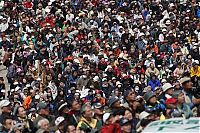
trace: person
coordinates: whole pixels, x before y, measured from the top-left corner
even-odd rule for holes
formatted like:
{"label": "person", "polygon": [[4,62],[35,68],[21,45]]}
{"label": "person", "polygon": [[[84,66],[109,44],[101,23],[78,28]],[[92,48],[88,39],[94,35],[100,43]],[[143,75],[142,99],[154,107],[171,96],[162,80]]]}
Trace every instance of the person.
{"label": "person", "polygon": [[49,121],[47,119],[43,118],[44,119],[39,120],[37,124],[37,127],[38,129],[36,133],[38,133],[42,131],[49,131]]}
{"label": "person", "polygon": [[26,114],[26,112],[23,106],[16,106],[14,109],[13,114],[15,118],[13,119],[18,123],[23,123],[24,127],[23,131],[26,132],[31,132],[29,133],[34,132],[35,132],[35,129],[33,128],[33,124],[30,119],[29,120]]}
{"label": "person", "polygon": [[190,78],[188,77],[184,77],[180,79],[180,82],[184,91],[182,92],[184,92],[185,100],[186,103],[190,104],[190,107],[193,108],[195,104],[196,105],[199,105],[200,103],[200,99],[199,97],[195,97],[195,95],[193,91],[192,90],[192,83]]}
{"label": "person", "polygon": [[13,117],[7,116],[5,116],[2,122],[3,128],[1,130],[2,133],[7,133],[12,131],[12,128],[14,124],[14,122],[12,118]]}
{"label": "person", "polygon": [[103,116],[103,120],[104,124],[102,128],[101,129],[101,133],[113,132],[117,133],[121,133],[121,129],[120,126],[116,121],[120,120],[119,119],[119,117],[114,117],[112,113],[105,113]]}
{"label": "person", "polygon": [[58,128],[58,131],[57,129],[55,133],[63,133],[64,131],[64,123],[65,125],[64,121],[65,123],[65,118],[61,116],[60,116],[56,118],[55,123],[55,124]]}
{"label": "person", "polygon": [[161,117],[161,116],[164,117],[163,114],[165,113],[166,107],[164,102],[163,101],[159,102],[161,101],[157,101],[156,97],[154,93],[150,91],[149,91],[145,93],[144,96],[144,100],[146,101],[145,108],[146,111],[152,113],[154,113]]}
{"label": "person", "polygon": [[121,132],[124,133],[132,133],[131,130],[131,122],[128,120],[124,118],[121,118],[120,120]]}
{"label": "person", "polygon": [[73,125],[69,125],[71,124],[67,125],[66,132],[67,133],[72,133],[81,132],[81,130],[76,130],[75,126]]}
{"label": "person", "polygon": [[4,117],[11,116],[11,112],[12,112],[11,108],[11,104],[9,100],[5,99],[3,100],[1,100],[0,103],[1,110],[2,112],[0,116],[0,123],[2,123],[4,119]]}
{"label": "person", "polygon": [[37,125],[39,121],[43,119],[47,119],[46,121],[48,120],[49,129],[47,130],[51,131],[55,131],[55,118],[54,116],[49,114],[49,110],[47,104],[43,102],[39,102],[41,103],[38,103],[37,107],[38,115],[33,122],[34,127],[38,128],[38,125]]}
{"label": "person", "polygon": [[82,116],[77,126],[78,129],[81,129],[85,131],[85,132],[89,132],[93,130],[96,130],[97,132],[99,124],[96,118],[95,120],[93,117],[92,106],[90,104],[86,104],[82,106],[81,110],[81,114]]}
{"label": "person", "polygon": [[173,98],[176,98],[177,99],[176,108],[174,109],[173,110],[171,114],[172,117],[182,117],[188,119],[188,118],[193,116],[192,109],[191,111],[190,106],[185,103],[185,99],[184,94],[181,90],[176,90],[173,94]]}

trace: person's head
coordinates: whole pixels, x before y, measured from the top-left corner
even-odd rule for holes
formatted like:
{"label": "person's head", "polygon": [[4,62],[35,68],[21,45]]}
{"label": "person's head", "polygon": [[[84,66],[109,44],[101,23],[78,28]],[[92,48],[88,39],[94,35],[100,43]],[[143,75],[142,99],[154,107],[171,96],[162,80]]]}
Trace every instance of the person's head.
{"label": "person's head", "polygon": [[55,124],[58,128],[60,131],[64,131],[65,119],[63,116],[59,116],[57,119],[56,117]]}
{"label": "person's head", "polygon": [[80,111],[81,107],[80,103],[75,99],[73,99],[68,102],[71,109],[71,110],[76,111]]}
{"label": "person's head", "polygon": [[11,111],[11,104],[9,100],[3,100],[1,101],[0,102],[0,106],[3,114],[4,113],[11,113],[12,109]]}
{"label": "person's head", "polygon": [[166,83],[162,86],[164,93],[165,91],[165,95],[166,94],[172,95],[173,91],[173,87],[174,88],[170,83]]}
{"label": "person's head", "polygon": [[94,114],[100,116],[104,115],[103,114],[103,108],[101,104],[102,103],[95,103],[97,104],[93,105],[94,109]]}
{"label": "person's head", "polygon": [[74,125],[67,125],[66,132],[67,133],[76,133],[76,129]]}
{"label": "person's head", "polygon": [[124,118],[128,120],[132,120],[133,119],[133,115],[131,110],[130,109],[126,109],[124,114]]}
{"label": "person's head", "polygon": [[43,119],[39,120],[37,124],[38,128],[38,129],[42,129],[46,131],[49,131],[49,121],[46,119]]}
{"label": "person's head", "polygon": [[90,104],[84,104],[81,109],[82,116],[87,119],[91,119],[93,117],[93,113],[92,108]]}
{"label": "person's head", "polygon": [[108,125],[108,124],[112,124],[114,119],[114,117],[112,113],[105,113],[103,116],[103,122]]}
{"label": "person's head", "polygon": [[185,98],[184,93],[180,90],[176,90],[175,92],[174,90],[173,97],[173,98],[177,99],[177,103],[180,104],[186,103],[185,102]]}
{"label": "person's head", "polygon": [[21,118],[25,118],[26,116],[26,112],[23,106],[19,106],[17,112],[17,116]]}
{"label": "person's head", "polygon": [[120,125],[121,127],[122,133],[131,133],[131,122],[127,119],[124,118],[120,119]]}
{"label": "person's head", "polygon": [[147,92],[146,92],[144,96],[144,100],[149,104],[155,104],[157,101],[156,96],[152,93],[154,92],[149,91]]}
{"label": "person's head", "polygon": [[131,101],[135,100],[136,96],[135,92],[132,90],[128,90],[124,92],[124,97],[128,102]]}
{"label": "person's head", "polygon": [[109,107],[114,108],[118,108],[122,106],[119,104],[121,104],[118,98],[114,97],[113,97],[109,99],[108,103]]}
{"label": "person's head", "polygon": [[38,102],[37,108],[39,116],[40,115],[47,117],[49,114],[49,109],[46,103],[42,102],[40,102],[39,104]]}
{"label": "person's head", "polygon": [[7,117],[4,117],[2,124],[4,128],[10,130],[12,128],[13,124],[13,119],[9,116],[5,116]]}
{"label": "person's head", "polygon": [[4,82],[4,81],[3,77],[0,77],[0,84],[3,84]]}
{"label": "person's head", "polygon": [[193,86],[193,84],[190,78],[188,77],[184,77],[180,79],[180,83],[181,83],[184,90],[187,91],[191,90]]}

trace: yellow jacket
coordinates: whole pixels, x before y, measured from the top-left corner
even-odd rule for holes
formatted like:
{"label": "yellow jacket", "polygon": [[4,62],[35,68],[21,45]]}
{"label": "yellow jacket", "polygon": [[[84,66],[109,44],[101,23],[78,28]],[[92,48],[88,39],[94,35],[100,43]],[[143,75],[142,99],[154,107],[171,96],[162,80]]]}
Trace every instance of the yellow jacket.
{"label": "yellow jacket", "polygon": [[77,126],[77,128],[81,128],[79,127],[84,128],[89,128],[87,127],[92,128],[94,128],[92,129],[96,128],[97,124],[97,120],[93,118],[92,117],[91,121],[87,121],[84,117],[81,117],[80,121]]}
{"label": "yellow jacket", "polygon": [[191,77],[195,76],[200,77],[200,67],[199,65],[197,69],[193,69],[195,68],[193,66],[190,71],[190,75]]}

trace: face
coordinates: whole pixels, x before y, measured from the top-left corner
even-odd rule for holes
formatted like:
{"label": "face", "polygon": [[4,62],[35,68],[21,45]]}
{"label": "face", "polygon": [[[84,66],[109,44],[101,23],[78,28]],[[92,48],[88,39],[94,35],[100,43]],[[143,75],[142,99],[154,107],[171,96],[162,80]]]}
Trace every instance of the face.
{"label": "face", "polygon": [[2,108],[2,112],[7,113],[11,113],[11,105],[9,105],[7,106]]}
{"label": "face", "polygon": [[75,125],[70,125],[69,127],[68,125],[68,129],[67,133],[75,133],[76,131],[75,127],[73,126]]}
{"label": "face", "polygon": [[123,132],[127,133],[131,133],[131,124],[129,123],[124,125],[121,127],[121,128]]}
{"label": "face", "polygon": [[132,100],[136,100],[135,99],[136,96],[134,91],[131,91],[127,97],[128,102],[129,101]]}
{"label": "face", "polygon": [[42,121],[41,128],[41,129],[45,129],[43,130],[47,131],[49,130],[49,122],[48,121],[44,121],[43,123]]}
{"label": "face", "polygon": [[178,103],[182,104],[186,102],[185,101],[184,93],[182,93],[178,95]]}
{"label": "face", "polygon": [[19,107],[18,110],[18,116],[22,118],[25,118],[26,116],[26,112],[24,108],[23,107]]}
{"label": "face", "polygon": [[5,127],[7,129],[11,129],[11,128],[13,124],[13,120],[11,119],[7,119],[5,122],[4,128]]}
{"label": "face", "polygon": [[75,100],[72,104],[72,110],[79,111],[81,107],[79,103],[76,101]]}
{"label": "face", "polygon": [[118,108],[121,107],[120,105],[120,101],[119,100],[117,101],[113,104],[113,108],[114,107]]}
{"label": "face", "polygon": [[87,118],[92,118],[93,116],[93,112],[90,106],[86,106],[88,107],[85,107],[84,117]]}
{"label": "face", "polygon": [[127,120],[132,120],[133,117],[131,112],[128,110],[126,110],[125,113],[124,118],[129,119]]}
{"label": "face", "polygon": [[166,93],[167,94],[172,95],[173,93],[173,88],[171,88],[167,90]]}
{"label": "face", "polygon": [[149,99],[150,103],[155,104],[157,101],[156,97],[154,95],[151,99],[150,97],[150,101]]}
{"label": "face", "polygon": [[40,110],[40,114],[47,116],[49,115],[49,109],[47,107],[46,109],[42,109]]}
{"label": "face", "polygon": [[188,82],[183,85],[184,90],[185,89],[186,90],[190,90],[192,88],[193,84],[191,81]]}

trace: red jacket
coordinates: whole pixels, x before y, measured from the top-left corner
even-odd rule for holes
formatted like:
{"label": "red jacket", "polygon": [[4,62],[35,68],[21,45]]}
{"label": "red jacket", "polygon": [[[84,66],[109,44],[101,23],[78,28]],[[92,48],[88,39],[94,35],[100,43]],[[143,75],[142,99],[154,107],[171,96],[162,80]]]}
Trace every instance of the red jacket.
{"label": "red jacket", "polygon": [[110,124],[108,125],[104,125],[101,130],[101,133],[121,133],[121,128],[119,124]]}

